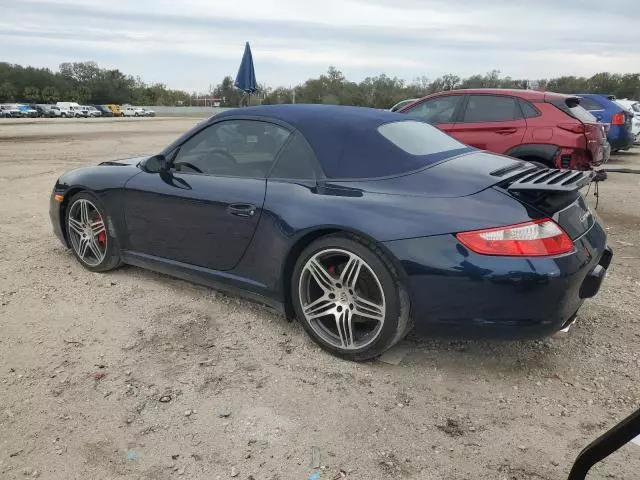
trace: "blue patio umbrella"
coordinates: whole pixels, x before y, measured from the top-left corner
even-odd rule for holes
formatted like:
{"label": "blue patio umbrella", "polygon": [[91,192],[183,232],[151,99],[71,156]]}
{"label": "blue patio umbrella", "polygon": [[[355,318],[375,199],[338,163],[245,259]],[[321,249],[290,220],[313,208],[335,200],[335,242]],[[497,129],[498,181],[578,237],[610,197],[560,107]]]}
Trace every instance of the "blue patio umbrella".
{"label": "blue patio umbrella", "polygon": [[241,63],[234,84],[234,86],[248,94],[250,94],[257,91],[257,86],[252,55],[249,43],[247,41]]}

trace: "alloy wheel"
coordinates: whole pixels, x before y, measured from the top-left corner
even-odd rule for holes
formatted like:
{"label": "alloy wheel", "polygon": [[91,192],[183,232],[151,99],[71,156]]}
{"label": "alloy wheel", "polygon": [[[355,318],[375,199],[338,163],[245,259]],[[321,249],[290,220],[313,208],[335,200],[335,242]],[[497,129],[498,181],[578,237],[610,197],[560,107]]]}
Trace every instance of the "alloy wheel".
{"label": "alloy wheel", "polygon": [[359,256],[346,250],[333,248],[322,250],[311,257],[304,266],[299,281],[299,298],[305,320],[313,330],[322,340],[335,347],[347,350],[356,350],[367,346],[377,339],[383,327],[386,309],[384,293],[380,281],[372,268]]}
{"label": "alloy wheel", "polygon": [[106,255],[107,247],[107,233],[103,218],[96,206],[87,199],[79,199],[71,205],[68,217],[68,230],[70,241],[74,250],[80,259],[89,266],[97,266],[103,261]]}

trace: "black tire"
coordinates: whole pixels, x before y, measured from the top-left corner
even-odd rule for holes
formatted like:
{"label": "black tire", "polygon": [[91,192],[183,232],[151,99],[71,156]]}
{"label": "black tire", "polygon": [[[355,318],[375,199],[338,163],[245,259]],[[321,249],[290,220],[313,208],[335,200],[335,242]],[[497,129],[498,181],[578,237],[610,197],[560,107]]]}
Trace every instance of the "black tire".
{"label": "black tire", "polygon": [[70,239],[69,215],[75,202],[82,199],[87,200],[95,206],[103,220],[106,230],[107,239],[106,240],[106,252],[103,260],[98,265],[88,265],[80,256],[71,244],[71,250],[80,264],[87,269],[93,272],[104,272],[112,270],[120,266],[122,263],[119,244],[116,234],[112,226],[113,222],[103,206],[96,196],[91,193],[86,191],[82,191],[72,196],[67,205],[65,212],[65,231],[68,239]]}
{"label": "black tire", "polygon": [[[394,267],[379,247],[358,237],[344,233],[328,235],[320,238],[309,245],[299,256],[293,271],[291,286],[291,296],[295,315],[312,339],[323,349],[338,357],[353,361],[364,361],[377,357],[401,340],[411,329],[409,298],[406,290],[403,286]],[[299,290],[299,284],[305,266],[309,259],[321,251],[334,248],[348,251],[358,256],[365,261],[378,278],[385,298],[385,317],[382,327],[374,340],[367,345],[359,349],[343,349],[329,343],[316,333],[307,320],[303,313]]]}

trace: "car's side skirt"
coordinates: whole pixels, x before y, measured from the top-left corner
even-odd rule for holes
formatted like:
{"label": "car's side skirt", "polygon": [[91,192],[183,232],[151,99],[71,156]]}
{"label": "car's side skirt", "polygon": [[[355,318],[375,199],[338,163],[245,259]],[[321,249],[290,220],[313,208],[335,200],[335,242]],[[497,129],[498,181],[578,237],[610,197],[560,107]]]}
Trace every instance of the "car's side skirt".
{"label": "car's side skirt", "polygon": [[226,272],[219,271],[133,251],[125,250],[122,254],[122,259],[125,263],[172,276],[195,283],[203,285],[265,305],[281,313],[285,313],[284,303],[255,291],[255,290],[267,290],[267,286],[248,278],[239,276]]}

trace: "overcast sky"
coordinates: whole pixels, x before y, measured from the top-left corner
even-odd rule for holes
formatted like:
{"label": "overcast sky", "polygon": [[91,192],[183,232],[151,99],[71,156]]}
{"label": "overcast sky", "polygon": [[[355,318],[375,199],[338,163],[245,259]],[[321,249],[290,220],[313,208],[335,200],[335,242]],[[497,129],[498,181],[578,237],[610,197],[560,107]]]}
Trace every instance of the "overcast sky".
{"label": "overcast sky", "polygon": [[104,66],[142,77],[144,81],[165,83],[170,87],[202,92],[228,74],[235,77],[246,40],[251,43],[258,82],[271,86],[294,85],[325,71],[332,64],[354,81],[382,73],[410,80],[422,75],[433,78],[448,72],[463,76],[499,69],[503,74],[518,78],[539,78],[571,74],[587,76],[600,71],[640,72],[640,26],[636,16],[637,0],[533,0],[526,2],[510,0],[0,0],[0,61],[56,68],[61,62],[93,60]]}

